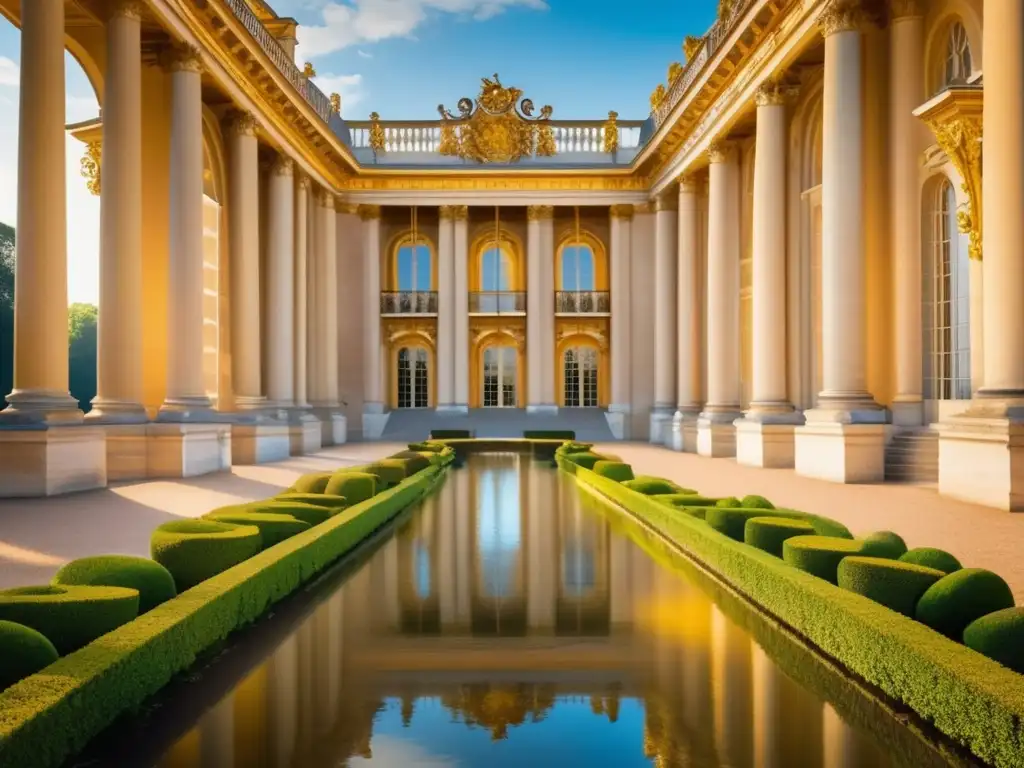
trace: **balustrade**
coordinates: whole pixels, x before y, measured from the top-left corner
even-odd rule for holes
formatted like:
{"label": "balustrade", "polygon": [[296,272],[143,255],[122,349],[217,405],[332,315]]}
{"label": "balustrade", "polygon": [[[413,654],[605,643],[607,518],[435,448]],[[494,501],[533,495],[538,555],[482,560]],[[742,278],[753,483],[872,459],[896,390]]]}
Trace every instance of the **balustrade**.
{"label": "balustrade", "polygon": [[526,314],[526,292],[509,292],[485,291],[483,292],[470,292],[469,297],[469,314]]}
{"label": "balustrade", "polygon": [[555,314],[583,315],[590,314],[595,315],[610,314],[611,309],[610,300],[610,293],[606,291],[557,291],[555,298]]}
{"label": "balustrade", "polygon": [[432,315],[437,314],[437,293],[424,291],[400,291],[398,292],[382,292],[380,299],[380,314],[385,315]]}

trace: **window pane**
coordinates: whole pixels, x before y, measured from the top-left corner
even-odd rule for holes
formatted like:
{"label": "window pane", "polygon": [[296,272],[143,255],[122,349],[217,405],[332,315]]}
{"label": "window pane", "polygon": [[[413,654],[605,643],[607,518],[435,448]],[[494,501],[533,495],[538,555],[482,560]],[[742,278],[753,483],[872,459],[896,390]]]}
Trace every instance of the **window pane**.
{"label": "window pane", "polygon": [[481,287],[481,291],[494,291],[498,290],[497,285],[498,281],[497,276],[497,261],[498,253],[492,248],[485,251],[482,256]]}
{"label": "window pane", "polygon": [[577,255],[575,250],[572,246],[567,246],[563,249],[562,258],[562,290],[567,291],[574,291],[579,290],[577,286]]}
{"label": "window pane", "polygon": [[595,291],[594,258],[593,253],[588,246],[581,246],[578,250],[578,254],[577,258],[579,267],[578,290],[585,291]]}
{"label": "window pane", "polygon": [[501,260],[501,270],[500,283],[497,290],[502,291],[510,291],[511,256],[503,250],[499,252]]}
{"label": "window pane", "polygon": [[412,407],[412,380],[410,367],[410,351],[406,348],[401,348],[398,353],[397,391],[399,408],[407,408]]}
{"label": "window pane", "polygon": [[398,291],[409,291],[414,290],[413,263],[413,256],[411,246],[401,246],[398,253]]}
{"label": "window pane", "polygon": [[429,246],[421,245],[417,246],[415,283],[414,290],[421,291],[431,291],[431,256]]}

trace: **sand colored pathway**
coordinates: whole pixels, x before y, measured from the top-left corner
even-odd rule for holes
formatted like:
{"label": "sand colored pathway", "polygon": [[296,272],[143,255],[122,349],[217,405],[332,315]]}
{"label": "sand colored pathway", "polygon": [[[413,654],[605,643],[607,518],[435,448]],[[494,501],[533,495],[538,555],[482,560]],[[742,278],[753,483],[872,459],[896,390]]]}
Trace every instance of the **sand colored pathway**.
{"label": "sand colored pathway", "polygon": [[300,474],[361,464],[389,455],[406,446],[384,443],[361,443],[326,449],[314,455],[293,458],[269,465],[233,467],[231,472],[186,479],[121,484],[105,489],[52,498],[0,500],[0,588],[47,582],[62,564],[78,557],[100,554],[126,554],[148,557],[150,533],[159,524],[176,519],[198,517],[219,506],[266,498],[289,486]]}
{"label": "sand colored pathway", "polygon": [[941,497],[933,489],[901,484],[844,485],[797,476],[792,470],[770,470],[740,466],[732,459],[711,459],[639,443],[600,444],[595,450],[616,454],[632,465],[635,473],[662,476],[711,496],[763,495],[777,505],[825,515],[843,522],[855,535],[890,529],[902,536],[910,546],[933,546],[952,552],[966,567],[986,568],[1001,575],[1011,586],[1018,605],[1024,605],[1024,514],[1013,514],[991,508]]}

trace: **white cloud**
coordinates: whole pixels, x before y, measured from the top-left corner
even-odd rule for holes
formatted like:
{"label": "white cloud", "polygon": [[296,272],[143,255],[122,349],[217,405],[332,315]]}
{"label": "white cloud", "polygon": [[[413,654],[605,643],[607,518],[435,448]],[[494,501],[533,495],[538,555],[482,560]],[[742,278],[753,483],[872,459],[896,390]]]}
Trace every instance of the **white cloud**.
{"label": "white cloud", "polygon": [[20,67],[17,62],[10,58],[5,56],[0,56],[0,86],[11,86],[18,87],[20,82]]}
{"label": "white cloud", "polygon": [[327,54],[361,43],[372,43],[391,38],[408,37],[425,21],[428,13],[432,11],[467,16],[477,20],[486,20],[516,6],[542,10],[548,10],[547,0],[352,0],[342,3],[331,0],[322,6],[323,25],[299,25],[298,32],[301,56],[308,59]]}
{"label": "white cloud", "polygon": [[343,75],[325,74],[312,80],[325,94],[340,93],[342,100],[342,116],[351,117],[349,110],[365,98],[365,92],[362,87],[362,74]]}
{"label": "white cloud", "polygon": [[363,58],[369,59],[373,58],[372,54],[362,50],[358,50],[360,51],[357,51],[358,55]]}

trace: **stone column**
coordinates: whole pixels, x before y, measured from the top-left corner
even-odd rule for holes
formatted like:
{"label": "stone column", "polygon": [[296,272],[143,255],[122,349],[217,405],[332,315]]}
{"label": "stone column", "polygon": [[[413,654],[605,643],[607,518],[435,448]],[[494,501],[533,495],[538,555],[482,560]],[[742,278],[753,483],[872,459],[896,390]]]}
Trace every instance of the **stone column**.
{"label": "stone column", "polygon": [[452,412],[454,400],[454,353],[455,305],[454,224],[452,206],[439,206],[438,258],[438,282],[436,289],[438,293],[437,322],[437,380],[436,405],[437,410],[443,412]]}
{"label": "stone column", "polygon": [[789,400],[786,374],[787,344],[785,319],[787,315],[786,268],[787,256],[786,220],[786,180],[787,117],[786,103],[793,89],[778,80],[761,86],[756,95],[757,115],[753,213],[753,308],[752,327],[753,349],[753,389],[751,405],[744,418],[736,422],[736,455],[738,463],[764,467],[792,467],[794,462],[794,426],[803,420]]}
{"label": "stone column", "polygon": [[142,402],[142,260],[142,163],[141,60],[140,23],[142,7],[139,2],[119,2],[113,6],[106,27],[109,60],[103,111],[103,146],[110,149],[102,153],[100,233],[100,310],[98,333],[97,390],[88,419],[108,423],[143,423],[148,419]]}
{"label": "stone column", "polygon": [[201,65],[199,50],[189,47],[176,47],[168,53],[167,67],[171,73],[172,107],[170,150],[169,272],[168,279],[168,355],[166,395],[158,417],[160,421],[180,422],[209,420],[212,415],[203,380],[203,303],[204,287],[203,264],[203,171]]}
{"label": "stone column", "polygon": [[890,70],[890,183],[892,191],[892,256],[894,263],[895,358],[896,393],[892,406],[893,424],[914,426],[923,424],[922,295],[920,176],[919,164],[922,147],[922,126],[912,113],[924,102],[924,16],[918,0],[892,3],[890,46],[891,63]]}
{"label": "stone column", "polygon": [[[550,358],[546,356],[548,327],[547,316],[554,313],[554,292],[547,287],[552,284],[547,278],[549,273],[553,273],[553,258],[549,241],[546,230],[553,229],[553,206],[535,205],[527,207],[527,392],[527,413],[556,413],[553,379],[553,352]],[[552,377],[551,387],[546,381]]]}
{"label": "stone column", "polygon": [[968,412],[940,427],[939,492],[1012,511],[1024,510],[1024,406],[1024,303],[1021,299],[1021,287],[1024,283],[1024,216],[1024,100],[1024,6],[1016,0],[986,0],[985,9],[983,68],[985,72],[983,116],[984,151],[982,158],[982,233],[984,380]]}
{"label": "stone column", "polygon": [[382,378],[383,354],[380,317],[381,278],[380,273],[380,246],[381,206],[363,205],[358,210],[363,223],[363,248],[365,295],[364,309],[366,316],[364,323],[364,393],[363,438],[369,440],[379,439],[387,420]]}
{"label": "stone column", "polygon": [[663,193],[655,202],[655,365],[654,375],[655,381],[654,402],[650,424],[650,442],[663,445],[670,439],[671,421],[676,405],[676,363],[677,327],[676,292],[677,286],[676,251],[678,243],[677,226],[677,211],[678,201],[674,193]]}
{"label": "stone column", "polygon": [[796,429],[795,462],[797,473],[842,482],[874,482],[884,478],[884,424],[887,416],[866,389],[864,216],[863,183],[862,27],[866,18],[859,4],[832,2],[822,13],[819,21],[825,40],[825,65],[823,105],[822,262],[821,272],[823,385],[817,407],[805,413],[807,425]]}
{"label": "stone column", "polygon": [[697,451],[700,455],[718,457],[735,456],[735,420],[741,416],[739,271],[740,265],[739,159],[736,146],[729,141],[715,142],[710,148],[707,289],[707,401],[698,419]]}
{"label": "stone column", "polygon": [[332,409],[337,409],[339,405],[339,381],[338,370],[339,364],[337,299],[338,295],[337,232],[337,214],[336,199],[333,193],[326,191],[322,199],[323,234],[322,253],[323,272],[320,274],[325,284],[323,296],[324,303],[321,309],[324,327],[323,343],[324,365],[324,390],[327,406]]}
{"label": "stone column", "polygon": [[310,181],[308,176],[302,175],[297,180],[295,188],[294,255],[295,260],[294,337],[295,352],[294,367],[295,405],[299,408],[308,408],[307,379],[308,271],[308,217],[310,190]]}
{"label": "stone column", "polygon": [[469,327],[468,300],[469,290],[467,273],[468,265],[468,206],[452,206],[452,213],[454,224],[453,230],[454,248],[454,342],[453,354],[454,360],[454,390],[455,408],[464,411],[468,411],[469,383],[468,367],[469,361]]}
{"label": "stone column", "polygon": [[698,182],[693,176],[684,176],[679,179],[680,189],[678,207],[677,298],[677,384],[676,410],[672,420],[671,445],[674,450],[695,452],[697,448],[697,419],[701,410],[700,394],[701,342],[699,335],[700,303],[699,265]]}
{"label": "stone column", "polygon": [[555,312],[555,280],[554,276],[555,244],[553,206],[552,214],[540,221],[541,240],[541,286],[542,296],[548,296],[546,303],[541,304],[542,323],[541,342],[542,353],[541,358],[543,362],[541,380],[542,404],[546,413],[557,414],[558,393],[556,392],[555,337],[556,333]]}
{"label": "stone column", "polygon": [[255,116],[245,112],[233,112],[224,125],[227,142],[229,203],[227,209],[230,263],[231,352],[233,386],[237,410],[250,410],[264,407],[265,401],[262,391],[260,345],[260,284],[259,163]]}
{"label": "stone column", "polygon": [[312,325],[310,334],[311,342],[307,354],[315,363],[311,368],[311,379],[309,383],[309,396],[314,409],[331,408],[330,384],[331,372],[329,357],[329,331],[331,310],[328,306],[330,289],[329,280],[331,253],[335,245],[334,208],[333,194],[321,188],[315,193],[313,210],[315,237],[315,245],[311,255],[313,279],[311,285],[312,311],[310,315]]}
{"label": "stone column", "polygon": [[631,287],[630,272],[631,266],[633,205],[627,204],[610,206],[610,247],[611,357],[611,400],[606,417],[615,439],[624,439],[628,437],[631,408],[631,352],[630,293]]}
{"label": "stone column", "polygon": [[295,203],[294,164],[290,158],[279,154],[271,168],[268,193],[267,258],[266,310],[268,321],[266,328],[267,379],[266,392],[270,405],[277,409],[292,408],[295,404],[295,354],[294,350],[296,290],[295,270]]}

